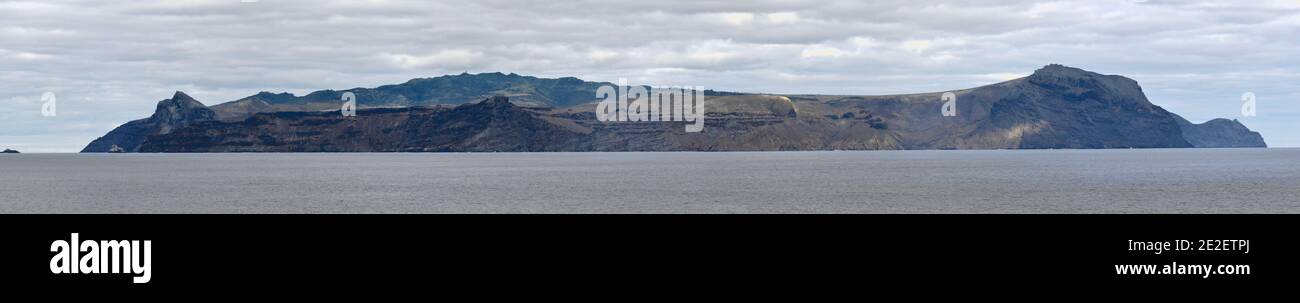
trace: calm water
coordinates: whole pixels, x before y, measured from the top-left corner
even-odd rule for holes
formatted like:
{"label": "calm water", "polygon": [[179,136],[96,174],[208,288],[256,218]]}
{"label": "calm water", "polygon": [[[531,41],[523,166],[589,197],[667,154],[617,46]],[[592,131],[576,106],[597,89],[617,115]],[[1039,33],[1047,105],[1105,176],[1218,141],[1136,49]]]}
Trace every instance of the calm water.
{"label": "calm water", "polygon": [[0,154],[0,212],[5,213],[1300,213],[1300,149],[1179,149],[1173,150],[921,151],[845,152],[662,153],[327,154]]}

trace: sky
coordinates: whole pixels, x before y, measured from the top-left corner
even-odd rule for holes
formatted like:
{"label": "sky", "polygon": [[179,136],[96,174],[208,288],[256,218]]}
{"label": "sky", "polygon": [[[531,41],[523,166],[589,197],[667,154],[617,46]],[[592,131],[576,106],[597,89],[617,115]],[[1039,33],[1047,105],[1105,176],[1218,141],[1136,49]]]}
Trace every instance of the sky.
{"label": "sky", "polygon": [[[1119,0],[1053,1],[641,1],[335,1],[331,0],[59,1],[0,1],[0,147],[29,152],[74,152],[118,125],[151,115],[156,103],[181,90],[210,106],[265,91],[301,94],[317,90],[371,87],[448,74],[496,72],[614,82],[623,77],[635,84],[697,86],[724,91],[869,95],[932,92],[969,88],[1021,77],[1053,62],[1138,80],[1150,101],[1197,123],[1219,117],[1237,119],[1262,134],[1271,147],[1300,147],[1300,45],[1300,0],[1223,1]],[[1257,116],[1243,117],[1241,97],[1246,91],[1256,95]],[[54,96],[54,111],[42,111],[47,91]]]}

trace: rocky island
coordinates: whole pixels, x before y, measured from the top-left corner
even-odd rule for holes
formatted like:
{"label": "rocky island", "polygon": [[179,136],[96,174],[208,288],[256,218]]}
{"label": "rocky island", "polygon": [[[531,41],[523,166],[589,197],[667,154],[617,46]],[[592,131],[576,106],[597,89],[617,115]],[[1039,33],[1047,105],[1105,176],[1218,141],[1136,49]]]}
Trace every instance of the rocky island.
{"label": "rocky island", "polygon": [[11,149],[5,149],[2,151],[0,151],[0,153],[12,154],[16,154],[20,153],[19,151]]}
{"label": "rocky island", "polygon": [[[940,115],[942,92],[886,96],[782,95],[707,91],[705,131],[689,134],[676,122],[626,123],[598,121],[595,114],[596,88],[610,83],[582,81],[576,78],[547,79],[501,73],[465,74],[412,80],[402,84],[337,91],[320,91],[301,96],[265,92],[209,107],[181,92],[158,103],[152,116],[124,124],[88,144],[81,152],[495,152],[594,151],[746,151],[813,150],[1173,148],[1212,147],[1266,147],[1263,137],[1235,120],[1218,119],[1197,125],[1148,101],[1137,81],[1121,76],[1105,75],[1060,65],[1047,65],[1027,77],[974,88],[950,91],[956,95],[956,116]],[[343,94],[355,94],[358,110],[355,116],[340,115]]]}

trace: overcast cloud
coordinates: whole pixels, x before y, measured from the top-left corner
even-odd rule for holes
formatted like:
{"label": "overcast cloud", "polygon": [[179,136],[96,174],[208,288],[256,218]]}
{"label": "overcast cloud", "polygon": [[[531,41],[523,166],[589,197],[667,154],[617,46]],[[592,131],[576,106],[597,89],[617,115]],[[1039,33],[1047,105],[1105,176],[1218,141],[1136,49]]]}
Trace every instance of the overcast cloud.
{"label": "overcast cloud", "polygon": [[[1163,1],[1099,0],[1046,2],[1018,1],[509,1],[357,1],[212,0],[206,1],[0,1],[0,146],[30,152],[73,152],[121,123],[150,115],[156,102],[181,89],[210,106],[264,91],[296,93],[400,83],[412,78],[495,71],[545,77],[573,76],[592,81],[614,81],[620,77],[650,85],[700,85],[717,90],[783,93],[864,94],[916,93],[968,88],[1023,76],[1048,63],[1059,63],[1108,74],[1126,75],[1140,82],[1151,101],[1198,123],[1216,117],[1238,118],[1263,134],[1271,146],[1299,146],[1300,82],[1300,1]],[[1240,96],[1249,90],[1258,96],[1258,117],[1240,117]],[[57,117],[42,117],[40,96],[47,91],[57,94]]]}

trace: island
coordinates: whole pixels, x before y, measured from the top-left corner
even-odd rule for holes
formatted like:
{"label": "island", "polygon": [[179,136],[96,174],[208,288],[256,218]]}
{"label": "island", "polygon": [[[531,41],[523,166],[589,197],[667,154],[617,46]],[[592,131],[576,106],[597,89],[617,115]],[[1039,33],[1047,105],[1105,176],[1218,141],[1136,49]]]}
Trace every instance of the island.
{"label": "island", "polygon": [[[571,77],[552,79],[500,73],[464,74],[411,80],[406,83],[369,88],[318,91],[303,96],[265,92],[209,107],[180,91],[158,103],[152,116],[126,123],[88,144],[81,152],[491,152],[891,150],[942,149],[1073,149],[1267,147],[1262,136],[1235,120],[1217,119],[1197,125],[1149,101],[1136,80],[1116,75],[1106,75],[1052,63],[1025,77],[973,88],[928,93],[878,96],[777,94],[704,91],[706,119],[703,131],[686,133],[681,122],[630,123],[596,119],[597,89],[612,83],[586,81]],[[344,96],[355,97],[356,115],[340,114]]]}

